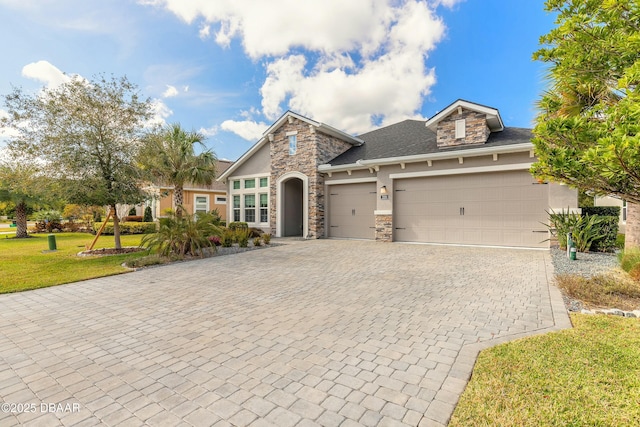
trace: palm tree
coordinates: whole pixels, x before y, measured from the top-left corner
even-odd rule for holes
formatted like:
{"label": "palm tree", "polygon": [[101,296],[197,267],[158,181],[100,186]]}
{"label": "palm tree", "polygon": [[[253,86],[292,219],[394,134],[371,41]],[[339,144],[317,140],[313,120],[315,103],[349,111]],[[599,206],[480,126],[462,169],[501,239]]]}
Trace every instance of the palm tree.
{"label": "palm tree", "polygon": [[147,137],[142,152],[141,162],[143,166],[157,181],[174,186],[174,206],[177,217],[182,216],[183,194],[184,183],[189,183],[203,185],[211,185],[216,176],[216,167],[217,159],[214,153],[207,149],[196,155],[195,150],[195,144],[205,147],[203,142],[205,138],[202,134],[192,131],[185,131],[178,122],[165,127]]}

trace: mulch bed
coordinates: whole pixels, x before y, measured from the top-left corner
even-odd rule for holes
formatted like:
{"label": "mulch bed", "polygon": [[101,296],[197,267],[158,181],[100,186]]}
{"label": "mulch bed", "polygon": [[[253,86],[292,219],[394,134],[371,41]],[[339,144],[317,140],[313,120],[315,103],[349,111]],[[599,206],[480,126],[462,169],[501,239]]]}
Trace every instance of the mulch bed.
{"label": "mulch bed", "polygon": [[118,255],[139,252],[148,250],[147,248],[139,247],[125,247],[120,249],[112,248],[104,248],[85,251],[78,253],[78,256],[99,256]]}

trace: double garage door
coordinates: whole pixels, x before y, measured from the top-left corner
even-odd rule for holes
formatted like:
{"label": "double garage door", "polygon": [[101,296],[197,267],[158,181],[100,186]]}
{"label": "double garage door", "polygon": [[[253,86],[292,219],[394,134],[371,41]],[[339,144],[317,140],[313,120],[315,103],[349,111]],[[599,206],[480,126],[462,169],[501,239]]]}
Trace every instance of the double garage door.
{"label": "double garage door", "polygon": [[545,209],[548,209],[548,185],[536,183],[527,171],[511,171],[505,172],[469,174],[395,180],[394,185],[394,237],[395,241],[491,245],[523,247],[548,247]]}
{"label": "double garage door", "polygon": [[[520,247],[548,247],[546,226],[542,225],[547,222],[548,196],[548,185],[536,183],[527,171],[511,171],[507,172],[483,173],[400,179],[394,180],[393,237],[394,241],[509,246]],[[374,239],[375,235],[375,212],[377,199],[375,183],[360,183],[329,186],[329,237]]]}

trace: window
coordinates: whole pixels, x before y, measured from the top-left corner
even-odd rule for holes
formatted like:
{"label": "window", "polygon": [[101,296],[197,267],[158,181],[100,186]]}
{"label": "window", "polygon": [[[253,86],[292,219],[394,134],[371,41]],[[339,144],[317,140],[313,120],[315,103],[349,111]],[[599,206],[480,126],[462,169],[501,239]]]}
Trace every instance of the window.
{"label": "window", "polygon": [[268,213],[268,194],[264,193],[263,193],[259,195],[260,199],[260,222],[263,223],[267,223],[269,222]]}
{"label": "window", "polygon": [[246,189],[250,189],[255,188],[255,183],[256,185],[255,179],[245,179],[244,182],[244,188]]}
{"label": "window", "polygon": [[241,220],[240,217],[240,196],[238,195],[234,195],[233,198],[233,220],[237,222]]}
{"label": "window", "polygon": [[194,207],[194,212],[195,214],[200,213],[206,213],[208,210],[208,196],[204,195],[197,195],[195,196]]}
{"label": "window", "polygon": [[233,183],[233,189],[240,189],[240,181],[238,180],[234,180]]}
{"label": "window", "polygon": [[227,200],[226,196],[215,196],[215,204],[226,204]]}
{"label": "window", "polygon": [[255,194],[245,194],[244,197],[244,222],[251,223],[255,222],[255,213],[256,215],[255,206],[256,208],[255,201]]}
{"label": "window", "polygon": [[456,139],[460,139],[465,138],[465,133],[466,135],[465,128],[465,119],[460,119],[455,121],[455,137]]}
{"label": "window", "polygon": [[268,178],[264,177],[259,179],[259,186],[262,188],[264,188],[268,186]]}
{"label": "window", "polygon": [[290,135],[288,136],[289,144],[289,155],[295,155],[297,150],[297,135]]}
{"label": "window", "polygon": [[622,211],[622,221],[626,223],[627,217],[627,204],[626,200],[623,200]]}

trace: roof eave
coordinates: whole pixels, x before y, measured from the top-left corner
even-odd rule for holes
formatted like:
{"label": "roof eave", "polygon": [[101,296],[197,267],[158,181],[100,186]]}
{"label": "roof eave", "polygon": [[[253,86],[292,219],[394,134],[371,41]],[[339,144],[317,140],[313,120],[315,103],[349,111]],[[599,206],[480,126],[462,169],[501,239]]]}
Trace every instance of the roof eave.
{"label": "roof eave", "polygon": [[365,160],[359,160],[355,163],[332,166],[330,164],[320,165],[318,168],[319,172],[338,172],[350,170],[366,169],[378,166],[439,160],[443,160],[459,158],[477,157],[486,155],[514,153],[528,151],[532,152],[534,147],[531,142],[491,147],[474,148],[472,149],[415,155]]}

